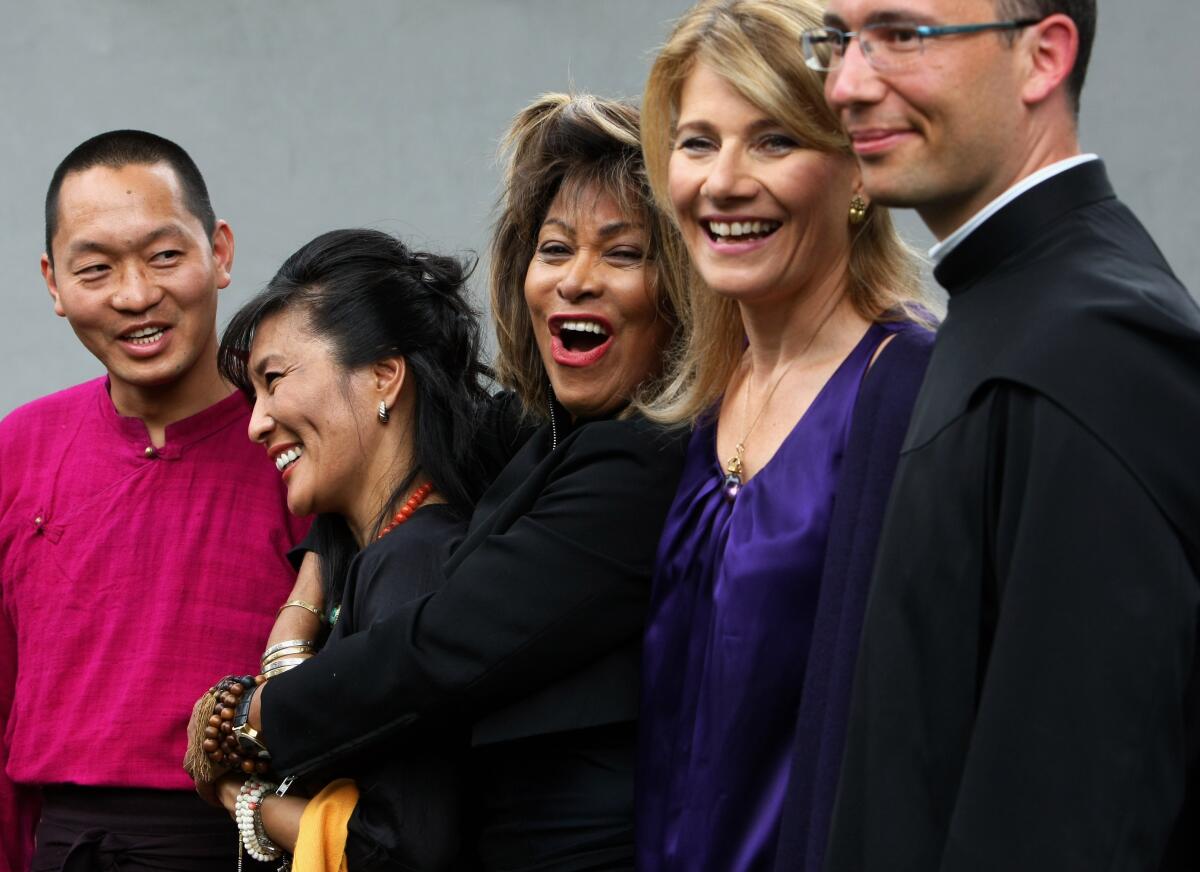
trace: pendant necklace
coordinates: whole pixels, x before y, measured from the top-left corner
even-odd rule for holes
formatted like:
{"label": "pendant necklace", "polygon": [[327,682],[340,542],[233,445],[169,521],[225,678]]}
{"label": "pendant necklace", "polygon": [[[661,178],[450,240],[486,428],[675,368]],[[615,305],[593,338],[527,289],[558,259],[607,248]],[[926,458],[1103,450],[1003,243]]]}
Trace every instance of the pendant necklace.
{"label": "pendant necklace", "polygon": [[[721,487],[728,502],[733,502],[743,485],[743,462],[746,441],[761,418],[774,393],[795,362],[795,357],[784,369],[768,392],[757,414],[749,426],[745,428],[741,439],[735,444],[734,453],[726,463],[726,473]],[[749,411],[750,377],[748,374],[746,400],[744,406],[743,423]]]}
{"label": "pendant necklace", "polygon": [[[817,337],[838,307],[836,303],[824,317],[803,348],[785,367],[769,390],[759,410],[734,447],[734,453],[727,461],[721,487],[726,500],[732,504],[743,486],[745,444],[764,413],[773,395],[797,360],[801,359],[811,347]],[[747,389],[743,414],[743,423],[749,414],[750,388],[751,372],[747,377]]]}

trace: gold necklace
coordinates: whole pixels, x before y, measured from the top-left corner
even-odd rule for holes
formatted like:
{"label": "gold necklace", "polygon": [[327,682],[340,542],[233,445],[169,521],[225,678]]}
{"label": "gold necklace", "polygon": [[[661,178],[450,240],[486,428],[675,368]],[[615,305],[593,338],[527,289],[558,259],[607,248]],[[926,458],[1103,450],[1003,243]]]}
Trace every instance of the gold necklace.
{"label": "gold necklace", "polygon": [[[743,485],[745,443],[762,417],[775,392],[797,360],[801,359],[811,347],[822,330],[838,307],[836,303],[824,317],[803,348],[785,367],[769,390],[758,412],[749,426],[744,428],[743,434],[735,445],[734,455],[730,457],[726,464],[722,487],[726,499],[731,502],[735,499]],[[749,413],[751,371],[747,376],[747,389],[743,414],[743,423]]]}

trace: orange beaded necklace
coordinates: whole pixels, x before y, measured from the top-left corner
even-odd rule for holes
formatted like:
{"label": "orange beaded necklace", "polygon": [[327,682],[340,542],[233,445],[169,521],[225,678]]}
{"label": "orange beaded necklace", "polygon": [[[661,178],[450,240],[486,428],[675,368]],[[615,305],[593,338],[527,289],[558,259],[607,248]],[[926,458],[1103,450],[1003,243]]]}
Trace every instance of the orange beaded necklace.
{"label": "orange beaded necklace", "polygon": [[427,482],[414,491],[389,523],[383,527],[377,536],[377,540],[382,538],[410,518],[417,508],[430,496],[434,489],[432,482]]}

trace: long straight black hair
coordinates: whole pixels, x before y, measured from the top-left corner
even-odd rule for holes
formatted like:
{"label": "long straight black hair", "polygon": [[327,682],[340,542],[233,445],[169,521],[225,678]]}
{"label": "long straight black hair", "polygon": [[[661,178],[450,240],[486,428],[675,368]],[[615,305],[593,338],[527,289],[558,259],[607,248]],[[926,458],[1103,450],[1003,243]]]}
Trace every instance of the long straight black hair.
{"label": "long straight black hair", "polygon": [[[465,284],[471,269],[457,258],[411,251],[403,242],[381,231],[347,228],[322,234],[291,255],[264,289],[233,316],[222,337],[217,359],[222,375],[250,397],[254,394],[248,370],[249,351],[258,327],[266,317],[292,309],[303,311],[313,334],[330,344],[335,360],[347,373],[388,357],[402,356],[415,387],[412,466],[394,487],[371,531],[372,539],[418,475],[424,474],[453,509],[465,518],[488,481],[474,449],[477,424],[485,415],[491,371],[480,360],[481,338],[478,316],[467,300]],[[320,515],[314,523],[312,544],[322,558],[322,578],[328,606],[339,600],[349,566],[360,547],[341,515]]]}

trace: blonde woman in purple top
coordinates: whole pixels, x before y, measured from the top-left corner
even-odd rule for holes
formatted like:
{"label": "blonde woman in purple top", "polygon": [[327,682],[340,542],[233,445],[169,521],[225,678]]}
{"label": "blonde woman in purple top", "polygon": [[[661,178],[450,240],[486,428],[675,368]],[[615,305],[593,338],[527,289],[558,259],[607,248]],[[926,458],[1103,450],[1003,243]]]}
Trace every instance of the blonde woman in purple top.
{"label": "blonde woman in purple top", "polygon": [[759,870],[773,867],[817,870],[840,757],[844,712],[875,539],[907,417],[931,347],[931,333],[922,325],[916,268],[885,212],[868,201],[844,130],[823,101],[820,78],[803,65],[799,34],[820,23],[821,5],[813,0],[711,0],[685,14],[653,66],[645,96],[643,143],[654,194],[674,213],[695,268],[689,312],[693,331],[668,388],[649,409],[661,421],[696,425],[682,477],[659,547],[644,652],[637,808],[638,864],[642,870]]}

